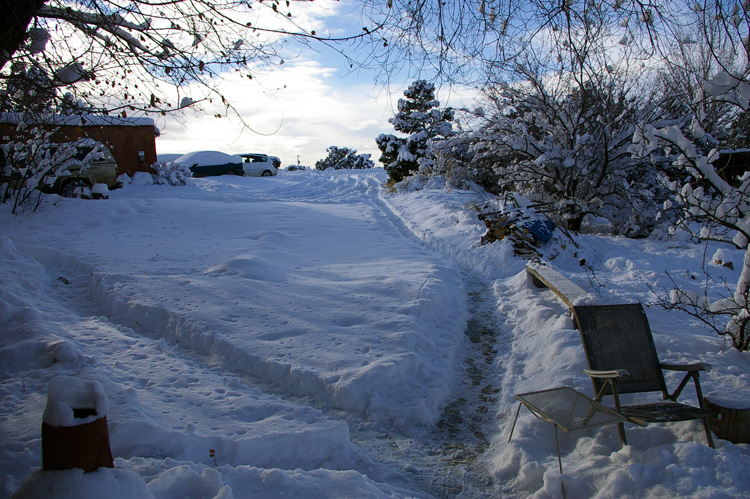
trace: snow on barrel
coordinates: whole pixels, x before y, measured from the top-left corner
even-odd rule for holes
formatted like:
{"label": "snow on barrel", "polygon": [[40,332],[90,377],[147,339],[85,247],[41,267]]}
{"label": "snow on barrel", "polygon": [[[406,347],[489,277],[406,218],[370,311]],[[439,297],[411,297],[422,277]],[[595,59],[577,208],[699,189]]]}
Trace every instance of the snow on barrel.
{"label": "snow on barrel", "polygon": [[93,471],[100,467],[113,467],[106,416],[109,409],[109,401],[100,383],[96,381],[86,381],[67,376],[60,376],[53,379],[48,386],[47,405],[44,412],[42,426],[42,452],[43,468],[49,470],[59,470],[75,468],[81,468],[88,472]]}

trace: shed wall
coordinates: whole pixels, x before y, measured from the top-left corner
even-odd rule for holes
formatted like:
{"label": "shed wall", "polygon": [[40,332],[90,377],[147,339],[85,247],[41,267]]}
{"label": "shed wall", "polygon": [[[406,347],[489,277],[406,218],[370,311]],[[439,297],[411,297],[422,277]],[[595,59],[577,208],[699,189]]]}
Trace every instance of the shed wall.
{"label": "shed wall", "polygon": [[[91,138],[107,145],[118,165],[119,174],[125,173],[132,177],[135,172],[151,172],[150,166],[157,161],[156,146],[155,142],[156,134],[154,126],[150,125],[109,125],[77,126],[64,125],[55,127],[57,130],[52,139],[57,142],[71,141],[82,137]],[[0,123],[0,136],[5,137],[15,136],[16,132],[16,125],[11,123]],[[139,151],[143,151],[143,161],[139,155]]]}

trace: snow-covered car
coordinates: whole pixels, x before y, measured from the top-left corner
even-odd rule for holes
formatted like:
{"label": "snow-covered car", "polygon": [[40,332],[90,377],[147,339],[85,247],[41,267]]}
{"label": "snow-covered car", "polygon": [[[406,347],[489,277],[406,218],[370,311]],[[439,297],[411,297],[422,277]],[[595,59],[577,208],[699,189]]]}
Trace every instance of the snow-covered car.
{"label": "snow-covered car", "polygon": [[[66,164],[62,173],[55,178],[54,182],[50,185],[41,184],[38,189],[47,193],[57,193],[64,197],[80,197],[84,198],[107,197],[107,190],[119,187],[117,163],[106,145],[89,139],[82,139],[70,153],[63,151],[56,155],[57,146],[52,146],[45,148],[48,152],[48,157],[57,158]],[[87,162],[88,166],[82,166]],[[104,184],[108,188],[103,188]]]}
{"label": "snow-covered car", "polygon": [[239,155],[243,160],[243,166],[245,175],[252,176],[276,176],[281,163],[278,157],[257,153],[248,153]]}
{"label": "snow-covered car", "polygon": [[197,151],[184,154],[173,161],[179,163],[186,165],[192,172],[194,177],[200,177],[226,175],[244,175],[243,165],[242,164],[243,160],[240,156],[231,155],[217,151]]}

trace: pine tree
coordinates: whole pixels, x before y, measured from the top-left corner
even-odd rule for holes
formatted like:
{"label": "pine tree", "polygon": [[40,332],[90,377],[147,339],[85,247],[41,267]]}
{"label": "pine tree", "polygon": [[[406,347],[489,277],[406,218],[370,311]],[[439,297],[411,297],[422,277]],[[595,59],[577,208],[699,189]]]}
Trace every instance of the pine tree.
{"label": "pine tree", "polygon": [[382,134],[376,138],[376,142],[381,152],[380,160],[392,180],[398,182],[418,169],[421,160],[429,156],[429,141],[441,137],[451,136],[454,113],[451,108],[439,109],[439,101],[435,99],[435,86],[423,80],[416,80],[404,93],[405,99],[398,99],[398,111],[395,116],[389,119],[395,130],[409,136],[403,138],[388,134]]}

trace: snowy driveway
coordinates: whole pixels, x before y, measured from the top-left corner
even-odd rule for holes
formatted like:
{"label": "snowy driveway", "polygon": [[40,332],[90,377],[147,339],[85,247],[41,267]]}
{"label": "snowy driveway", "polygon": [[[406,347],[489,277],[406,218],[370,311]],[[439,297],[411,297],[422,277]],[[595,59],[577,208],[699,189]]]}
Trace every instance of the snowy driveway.
{"label": "snowy driveway", "polygon": [[[50,310],[37,320],[45,325],[32,341],[39,356],[37,369],[53,360],[55,370],[37,372],[40,391],[50,376],[83,369],[83,376],[97,379],[112,392],[112,443],[115,456],[168,456],[209,463],[208,447],[215,447],[222,462],[263,466],[348,468],[357,452],[349,441],[345,423],[326,420],[319,411],[279,400],[250,389],[234,378],[225,379],[202,367],[187,368],[169,357],[176,344],[198,354],[205,354],[224,372],[246,375],[288,395],[311,398],[318,405],[346,410],[375,422],[398,426],[431,425],[437,421],[461,364],[458,354],[466,322],[466,295],[456,266],[409,235],[378,198],[383,171],[347,174],[290,174],[270,179],[234,177],[196,180],[193,187],[128,186],[103,203],[63,199],[57,206],[43,206],[37,215],[7,220],[14,239],[3,239],[3,250],[19,261],[15,271],[27,274],[34,268],[39,292],[26,298],[30,307]],[[43,409],[41,393],[34,403],[18,398],[29,411]],[[8,319],[23,329],[27,319],[7,310]],[[18,346],[2,349],[8,357],[18,352]]]}

